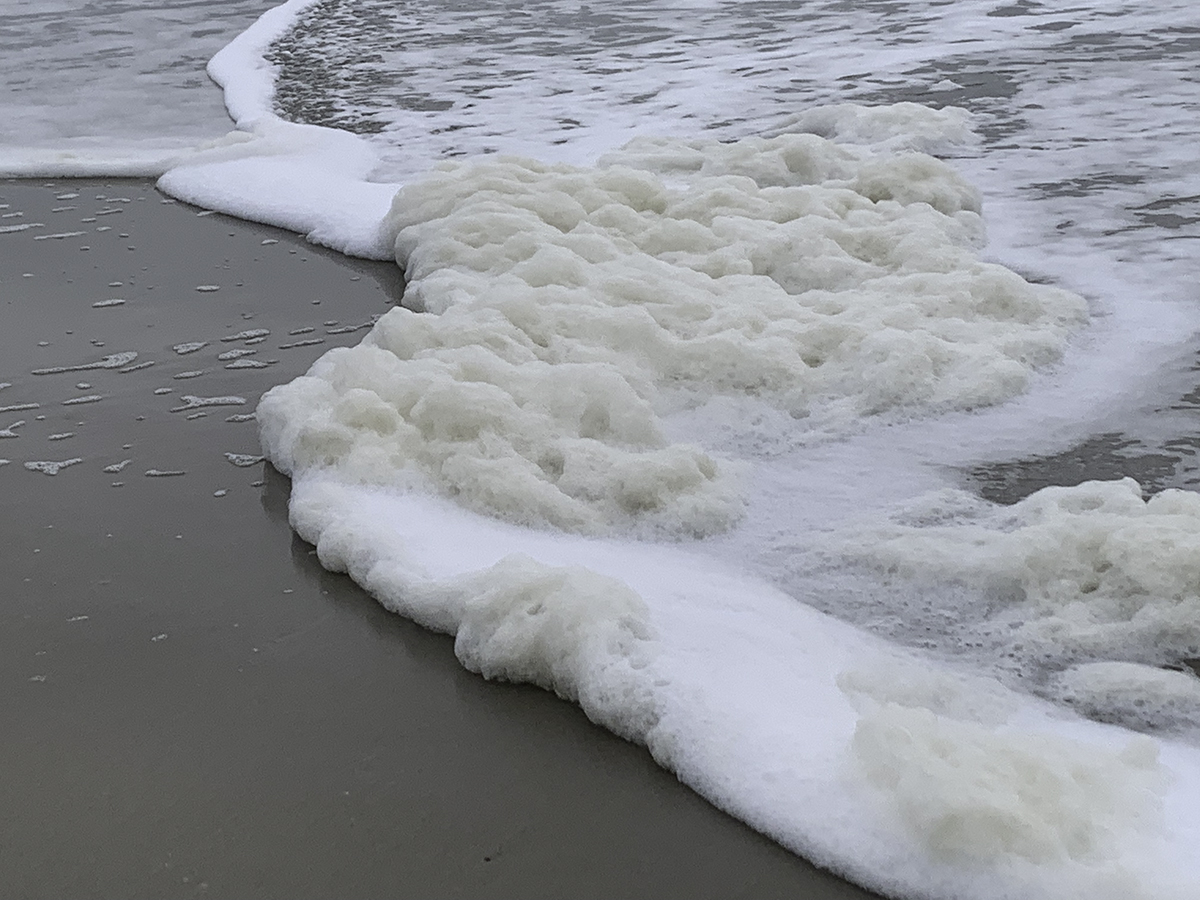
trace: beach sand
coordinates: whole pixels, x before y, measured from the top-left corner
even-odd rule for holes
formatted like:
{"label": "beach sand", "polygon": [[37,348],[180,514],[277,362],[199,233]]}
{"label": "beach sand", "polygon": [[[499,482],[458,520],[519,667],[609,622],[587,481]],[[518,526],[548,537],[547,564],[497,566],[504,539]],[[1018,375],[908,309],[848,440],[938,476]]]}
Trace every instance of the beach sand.
{"label": "beach sand", "polygon": [[[236,466],[224,454],[259,454],[252,412],[263,390],[301,374],[325,349],[361,340],[364,325],[398,299],[402,286],[396,266],[346,259],[287,233],[170,202],[142,180],[0,181],[0,227],[32,226],[0,234],[0,384],[0,410],[0,427],[0,501],[0,722],[0,894],[6,897],[736,897],[863,898],[871,896],[804,862],[701,800],[637,748],[591,724],[578,709],[534,688],[485,682],[458,666],[450,641],[388,613],[345,577],[327,573],[287,525],[288,480],[260,462]],[[34,375],[36,369],[79,366],[136,350],[123,366]],[[236,349],[265,367],[228,369],[218,355]],[[196,407],[183,396],[243,398],[245,403]],[[52,476],[24,464],[81,459]],[[263,327],[271,332],[261,343],[221,339]]]}

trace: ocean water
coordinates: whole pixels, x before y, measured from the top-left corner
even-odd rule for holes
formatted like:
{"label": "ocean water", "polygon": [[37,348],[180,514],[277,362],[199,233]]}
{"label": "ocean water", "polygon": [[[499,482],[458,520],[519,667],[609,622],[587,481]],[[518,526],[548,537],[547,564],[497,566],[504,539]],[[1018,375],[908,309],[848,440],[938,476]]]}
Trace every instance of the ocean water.
{"label": "ocean water", "polygon": [[[1200,897],[1200,577],[1196,349],[1200,223],[1200,29],[1186,3],[878,2],[448,3],[293,0],[249,23],[261,5],[131,4],[103,13],[37,3],[4,17],[10,129],[0,136],[0,170],[10,174],[154,174],[175,197],[296,230],[345,253],[398,260],[408,282],[404,304],[382,318],[359,346],[328,352],[306,376],[267,393],[258,410],[264,453],[293,479],[291,522],[330,569],[347,572],[390,609],[455,635],[458,658],[485,677],[534,682],[580,704],[592,719],[637,742],[704,796],[794,850],[886,895],[933,897]],[[37,62],[47,34],[62,34],[74,67]],[[218,50],[207,71],[224,88],[225,122],[194,61]],[[16,226],[0,240],[34,239]]]}

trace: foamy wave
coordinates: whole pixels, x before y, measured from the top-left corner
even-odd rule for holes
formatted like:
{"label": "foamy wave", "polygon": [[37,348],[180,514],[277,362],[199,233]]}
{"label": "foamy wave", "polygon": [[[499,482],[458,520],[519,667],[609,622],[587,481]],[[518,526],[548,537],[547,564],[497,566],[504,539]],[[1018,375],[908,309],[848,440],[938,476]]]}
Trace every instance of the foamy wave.
{"label": "foamy wave", "polygon": [[724,397],[767,402],[813,438],[842,434],[866,417],[899,410],[907,414],[993,405],[1022,391],[1032,371],[1055,361],[1086,312],[1083,300],[1062,290],[1033,284],[974,255],[981,232],[978,194],[946,164],[918,153],[880,154],[804,134],[731,143],[640,140],[590,170],[514,159],[442,167],[434,176],[399,191],[388,220],[408,282],[406,306],[386,314],[359,347],[328,354],[303,378],[269,393],[259,410],[264,443],[276,465],[288,472],[333,465],[348,480],[386,486],[428,481],[471,508],[519,522],[589,532],[636,527],[696,537],[724,530],[741,515],[741,497],[725,465],[695,446],[670,440],[665,419]]}

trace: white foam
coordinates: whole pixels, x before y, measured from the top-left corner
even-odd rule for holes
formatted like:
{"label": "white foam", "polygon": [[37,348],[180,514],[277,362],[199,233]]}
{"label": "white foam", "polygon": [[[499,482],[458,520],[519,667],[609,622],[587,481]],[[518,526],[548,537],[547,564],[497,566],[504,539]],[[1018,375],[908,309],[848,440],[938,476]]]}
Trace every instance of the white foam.
{"label": "white foam", "polygon": [[81,463],[84,459],[77,457],[59,461],[28,461],[23,464],[27,470],[40,472],[49,476],[57,475],[63,469]]}
{"label": "white foam", "polygon": [[892,894],[963,898],[1105,896],[1184,897],[1195,878],[1190,840],[1200,832],[1200,814],[1186,800],[1200,772],[1194,751],[1151,738],[1132,745],[1122,732],[1061,717],[985,678],[966,679],[828,618],[713,558],[706,549],[572,538],[488,521],[426,496],[346,486],[330,474],[311,473],[294,481],[291,521],[329,569],[348,572],[390,608],[431,627],[457,635],[456,651],[469,667],[494,677],[528,679],[578,701],[594,720],[647,745],[657,760],[707,797],[785,844],[868,885]]}
{"label": "white foam", "polygon": [[[1063,700],[1100,719],[1143,729],[1185,730],[1200,735],[1200,679],[1189,673],[1162,670],[1162,666],[1200,657],[1200,494],[1170,489],[1145,500],[1136,481],[1092,482],[1071,488],[1047,487],[1012,507],[993,507],[965,494],[947,491],[923,498],[896,515],[901,522],[884,529],[852,530],[838,537],[840,551],[888,572],[893,582],[887,592],[868,584],[880,606],[871,613],[874,621],[927,622],[923,639],[947,653],[968,653],[980,664],[1012,673],[1046,696]],[[931,590],[938,598],[938,615],[922,617],[919,611]]]}
{"label": "white foam", "polygon": [[410,485],[426,478],[470,507],[523,522],[591,532],[636,523],[677,535],[706,535],[725,529],[743,513],[738,487],[709,454],[666,436],[671,412],[733,431],[744,409],[773,418],[790,443],[844,434],[866,417],[901,409],[909,414],[994,404],[1021,392],[1035,368],[1055,361],[1085,313],[1083,300],[1060,290],[1031,285],[1000,267],[981,264],[971,250],[979,235],[978,196],[950,168],[926,155],[872,154],[805,134],[733,143],[640,141],[589,170],[515,160],[450,167],[398,193],[388,224],[407,275],[406,306],[440,314],[433,318],[400,307],[383,316],[360,347],[329,354],[304,378],[268,393],[258,411],[266,447],[282,472],[336,465],[348,481]]}

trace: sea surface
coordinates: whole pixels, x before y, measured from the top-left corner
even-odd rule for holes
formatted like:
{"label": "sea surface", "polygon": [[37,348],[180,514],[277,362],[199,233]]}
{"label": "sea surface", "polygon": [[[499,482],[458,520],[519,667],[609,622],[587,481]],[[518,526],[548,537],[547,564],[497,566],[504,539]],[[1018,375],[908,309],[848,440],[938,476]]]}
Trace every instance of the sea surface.
{"label": "sea surface", "polygon": [[[264,453],[293,479],[291,522],[328,568],[347,572],[390,609],[455,635],[458,658],[484,676],[534,682],[580,704],[594,720],[639,743],[702,795],[797,852],[887,895],[931,897],[1199,897],[1200,783],[1200,377],[1200,27],[1190,3],[884,2],[432,2],[127,3],[94,7],[34,1],[0,9],[1,172],[12,175],[147,174],[185,201],[293,229],[344,253],[398,261],[409,293],[356,348],[330,351],[307,376],[268,393],[258,410]],[[38,235],[15,217],[0,222],[8,246]]]}

